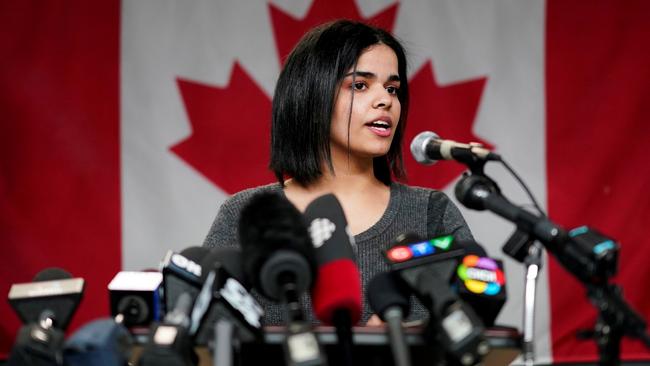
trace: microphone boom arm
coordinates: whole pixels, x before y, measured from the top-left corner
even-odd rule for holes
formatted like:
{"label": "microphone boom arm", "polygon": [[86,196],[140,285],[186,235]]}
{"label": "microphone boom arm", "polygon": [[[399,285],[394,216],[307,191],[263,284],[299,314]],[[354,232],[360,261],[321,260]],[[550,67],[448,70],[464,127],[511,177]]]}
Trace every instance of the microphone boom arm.
{"label": "microphone boom arm", "polygon": [[[482,172],[471,169],[474,174],[465,173],[454,189],[456,197],[466,207],[477,210],[488,210],[514,223],[517,227],[517,231],[541,242],[548,251],[553,254],[566,270],[583,283],[587,289],[587,295],[599,312],[599,316],[595,331],[590,334],[596,340],[600,353],[600,365],[605,366],[620,366],[620,341],[625,335],[642,340],[646,347],[650,348],[650,337],[646,332],[646,323],[623,299],[619,286],[608,283],[609,277],[614,274],[617,258],[617,247],[612,244],[611,255],[592,258],[587,250],[564,229],[545,217],[536,215],[513,204],[502,195],[497,184]],[[512,254],[503,248],[507,254]]]}

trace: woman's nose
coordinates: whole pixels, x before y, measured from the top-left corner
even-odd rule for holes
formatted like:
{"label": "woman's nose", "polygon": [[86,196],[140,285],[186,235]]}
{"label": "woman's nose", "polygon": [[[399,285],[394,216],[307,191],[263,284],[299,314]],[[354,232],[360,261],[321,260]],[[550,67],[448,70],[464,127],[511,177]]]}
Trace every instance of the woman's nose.
{"label": "woman's nose", "polygon": [[382,88],[382,90],[378,92],[373,103],[373,107],[376,108],[384,108],[386,109],[391,107],[392,103],[392,96],[386,90]]}

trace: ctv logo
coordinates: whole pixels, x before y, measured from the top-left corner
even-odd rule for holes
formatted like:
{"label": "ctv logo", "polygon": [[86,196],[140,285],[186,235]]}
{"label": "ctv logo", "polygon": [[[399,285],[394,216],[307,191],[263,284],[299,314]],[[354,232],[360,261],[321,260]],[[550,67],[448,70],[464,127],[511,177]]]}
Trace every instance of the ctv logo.
{"label": "ctv logo", "polygon": [[499,294],[505,282],[503,272],[499,267],[496,261],[490,258],[484,257],[479,257],[475,255],[469,255],[463,258],[462,263],[458,266],[457,273],[459,277],[463,282],[466,288],[472,293],[489,295],[491,296]]}
{"label": "ctv logo", "polygon": [[453,236],[450,235],[436,238],[426,241],[416,243],[404,246],[395,246],[386,252],[386,256],[391,262],[396,263],[403,262],[415,258],[427,256],[431,255],[441,250],[445,251],[449,250],[453,241]]}

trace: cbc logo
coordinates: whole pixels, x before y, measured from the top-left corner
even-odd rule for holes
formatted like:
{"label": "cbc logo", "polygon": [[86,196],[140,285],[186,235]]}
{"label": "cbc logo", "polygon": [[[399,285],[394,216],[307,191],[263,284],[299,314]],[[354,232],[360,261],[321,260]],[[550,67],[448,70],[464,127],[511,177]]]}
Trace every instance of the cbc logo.
{"label": "cbc logo", "polygon": [[317,248],[321,247],[324,243],[332,237],[332,233],[336,230],[336,225],[327,218],[317,218],[311,222],[309,229],[310,234],[314,247]]}

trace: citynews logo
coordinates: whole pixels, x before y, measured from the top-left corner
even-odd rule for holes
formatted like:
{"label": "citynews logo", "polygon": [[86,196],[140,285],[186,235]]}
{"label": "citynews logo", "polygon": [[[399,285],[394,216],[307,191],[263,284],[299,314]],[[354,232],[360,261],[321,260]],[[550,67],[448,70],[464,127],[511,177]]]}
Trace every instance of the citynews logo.
{"label": "citynews logo", "polygon": [[309,229],[310,234],[314,247],[317,248],[321,247],[325,242],[331,238],[333,233],[336,229],[336,225],[327,218],[317,218],[311,222]]}

